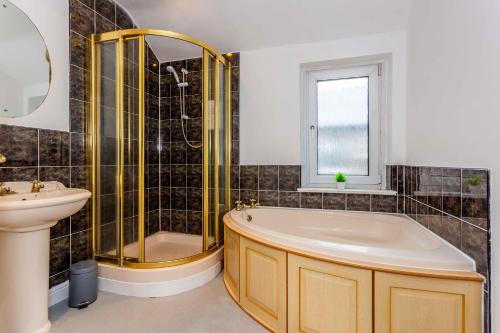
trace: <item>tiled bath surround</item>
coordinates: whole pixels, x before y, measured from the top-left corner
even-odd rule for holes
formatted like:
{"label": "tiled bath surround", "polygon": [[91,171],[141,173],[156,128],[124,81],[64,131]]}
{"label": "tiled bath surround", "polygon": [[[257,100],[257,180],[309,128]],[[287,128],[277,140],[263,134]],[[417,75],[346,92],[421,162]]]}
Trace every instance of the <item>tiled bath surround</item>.
{"label": "tiled bath surround", "polygon": [[402,166],[388,166],[388,187],[398,191],[399,196],[404,196],[404,209],[406,214],[469,255],[476,261],[478,271],[489,279],[489,243],[490,239],[489,210],[489,171],[484,169],[471,169],[449,168]]}
{"label": "tiled bath surround", "polygon": [[464,252],[475,260],[477,269],[486,279],[484,294],[484,304],[485,312],[484,316],[485,332],[490,332],[491,302],[489,296],[491,285],[490,206],[490,178],[489,171],[485,169],[468,169],[394,165],[387,167],[387,187],[396,190],[404,199],[401,205],[407,215]]}
{"label": "tiled bath surround", "polygon": [[231,181],[233,201],[240,199],[246,203],[252,198],[258,199],[259,203],[264,206],[380,212],[406,214],[463,251],[475,259],[480,273],[488,278],[489,208],[489,174],[487,170],[477,169],[441,168],[398,166],[388,166],[387,188],[397,191],[397,195],[341,193],[297,192],[300,185],[300,166],[256,165],[232,165]]}
{"label": "tiled bath surround", "polygon": [[485,276],[487,280],[485,287],[485,326],[488,327],[490,270],[489,170],[431,167],[395,166],[387,166],[387,188],[396,191],[396,195],[337,193],[297,192],[300,185],[300,165],[232,165],[231,182],[233,203],[239,199],[247,203],[252,198],[258,199],[259,205],[281,207],[399,213],[407,215],[472,257],[476,262],[478,272]]}

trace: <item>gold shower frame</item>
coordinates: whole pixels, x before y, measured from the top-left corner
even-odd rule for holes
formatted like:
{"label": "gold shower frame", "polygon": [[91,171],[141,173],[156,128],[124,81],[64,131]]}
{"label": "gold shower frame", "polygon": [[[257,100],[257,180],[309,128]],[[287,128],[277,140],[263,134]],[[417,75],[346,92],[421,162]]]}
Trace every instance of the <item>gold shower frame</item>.
{"label": "gold shower frame", "polygon": [[[231,94],[231,76],[232,66],[230,61],[208,44],[192,37],[174,32],[154,29],[127,29],[92,35],[90,41],[90,57],[91,75],[90,80],[91,98],[90,109],[87,126],[89,135],[87,150],[91,166],[89,177],[92,193],[92,225],[93,229],[92,254],[95,259],[103,263],[133,268],[159,268],[180,265],[200,260],[214,252],[222,246],[222,239],[219,239],[220,218],[219,195],[219,162],[220,144],[224,144],[224,184],[226,208],[231,208],[231,187],[230,183],[232,131]],[[144,125],[145,109],[144,101],[145,91],[145,36],[158,36],[180,40],[199,46],[203,49],[203,180],[203,252],[193,256],[160,262],[145,262],[145,235],[144,231],[145,213],[144,199],[145,195],[144,171],[145,159],[144,135],[145,131]],[[95,194],[100,193],[100,156],[100,72],[100,48],[96,46],[106,42],[116,42],[116,108],[117,154],[118,167],[116,172],[117,198],[117,224],[116,257],[97,254],[97,246],[100,241],[100,197]],[[123,44],[125,40],[139,39],[138,58],[138,205],[138,258],[124,258],[124,243],[123,239],[124,221],[124,147],[123,140],[124,136],[123,115],[124,63]],[[213,244],[209,244],[209,168],[210,148],[208,142],[209,134],[209,61],[211,57],[214,62],[215,85],[214,90],[214,142],[213,146],[215,157],[213,168],[214,184],[215,240]],[[224,114],[221,115],[220,104],[221,64],[225,66],[224,75]],[[222,142],[219,137],[220,125],[219,119],[223,115],[226,128]]]}

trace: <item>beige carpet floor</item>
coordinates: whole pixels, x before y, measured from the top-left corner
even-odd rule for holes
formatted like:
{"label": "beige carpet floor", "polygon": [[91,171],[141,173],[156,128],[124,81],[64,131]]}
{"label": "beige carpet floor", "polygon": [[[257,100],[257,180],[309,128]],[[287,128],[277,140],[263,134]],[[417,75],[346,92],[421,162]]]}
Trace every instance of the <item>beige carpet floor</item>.
{"label": "beige carpet floor", "polygon": [[223,284],[222,275],[219,275],[216,279],[201,287],[185,293],[169,297],[155,298],[135,298],[100,292],[97,301],[85,309],[80,310],[68,308],[65,301],[50,307],[49,314],[52,325],[51,333],[84,333],[88,332],[97,333],[111,333],[116,332],[129,333],[155,333],[159,332],[172,333],[249,333],[268,332],[235,304],[228,294]]}

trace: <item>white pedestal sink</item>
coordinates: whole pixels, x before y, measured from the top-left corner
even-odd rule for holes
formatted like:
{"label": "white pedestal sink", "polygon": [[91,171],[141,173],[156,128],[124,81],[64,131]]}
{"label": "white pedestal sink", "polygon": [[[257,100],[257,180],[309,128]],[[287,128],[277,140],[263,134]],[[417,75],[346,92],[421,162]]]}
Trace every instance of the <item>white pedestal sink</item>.
{"label": "white pedestal sink", "polygon": [[54,226],[58,221],[79,211],[91,195],[89,191],[82,189],[70,189],[57,182],[45,182],[45,188],[38,193],[31,193],[31,182],[13,182],[4,184],[17,194],[8,194],[0,197],[0,332],[14,332],[18,333],[47,332],[51,329],[48,317],[49,253],[50,227]]}

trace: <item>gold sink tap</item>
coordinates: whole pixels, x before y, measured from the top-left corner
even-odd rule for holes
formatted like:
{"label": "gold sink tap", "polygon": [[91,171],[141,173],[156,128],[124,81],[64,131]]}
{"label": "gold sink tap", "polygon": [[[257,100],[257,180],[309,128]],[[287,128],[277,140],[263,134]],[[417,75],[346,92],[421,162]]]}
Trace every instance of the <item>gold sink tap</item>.
{"label": "gold sink tap", "polygon": [[12,190],[8,187],[2,182],[0,182],[0,196],[2,196],[10,193],[11,191]]}
{"label": "gold sink tap", "polygon": [[32,187],[31,192],[34,193],[39,193],[42,188],[44,188],[44,184],[39,181],[40,180],[35,179],[32,184]]}

